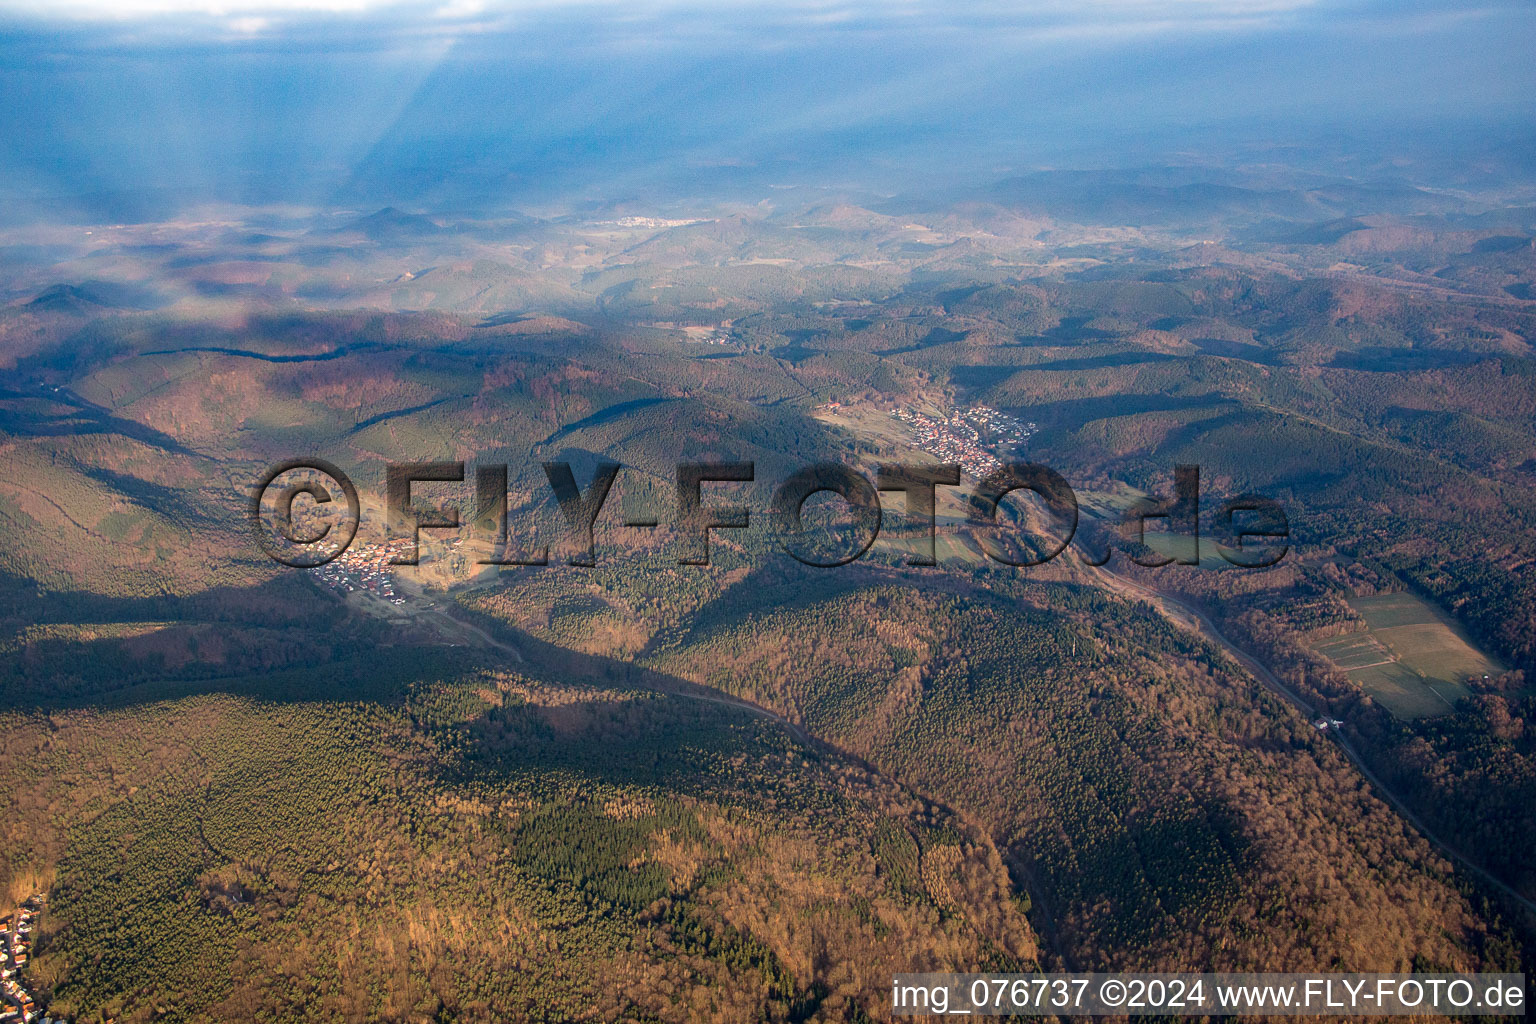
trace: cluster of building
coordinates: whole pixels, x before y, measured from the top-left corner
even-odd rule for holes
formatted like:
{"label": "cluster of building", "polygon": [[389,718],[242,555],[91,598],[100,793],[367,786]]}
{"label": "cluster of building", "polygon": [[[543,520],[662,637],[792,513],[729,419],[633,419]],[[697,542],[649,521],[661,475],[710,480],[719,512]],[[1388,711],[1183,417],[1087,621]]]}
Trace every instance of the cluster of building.
{"label": "cluster of building", "polygon": [[622,228],[638,228],[655,230],[704,223],[705,221],[697,219],[673,219],[639,216],[626,216],[615,219],[595,222],[597,226],[610,226]]}
{"label": "cluster of building", "polygon": [[912,427],[918,447],[945,462],[959,463],[964,471],[975,477],[982,477],[1002,466],[1000,455],[1010,454],[1026,443],[1037,428],[1034,422],[1025,423],[1005,413],[985,405],[976,405],[945,418],[934,418],[911,409],[893,408],[890,413]]}
{"label": "cluster of building", "polygon": [[[29,961],[32,932],[36,916],[41,910],[45,898],[41,895],[34,895],[22,903],[14,914],[0,918],[0,950],[4,953],[0,976],[0,1022],[31,1022],[39,1019],[39,1013],[34,996],[25,983],[23,973]],[[42,1017],[43,1024],[53,1024],[53,1017]]]}
{"label": "cluster of building", "polygon": [[391,560],[409,553],[409,541],[398,539],[384,544],[368,544],[351,547],[334,560],[309,570],[322,584],[342,592],[365,592],[396,605],[404,604],[404,598],[397,593]]}
{"label": "cluster of building", "polygon": [[733,321],[725,321],[717,325],[678,325],[688,342],[720,346],[730,344],[732,340],[730,329]]}

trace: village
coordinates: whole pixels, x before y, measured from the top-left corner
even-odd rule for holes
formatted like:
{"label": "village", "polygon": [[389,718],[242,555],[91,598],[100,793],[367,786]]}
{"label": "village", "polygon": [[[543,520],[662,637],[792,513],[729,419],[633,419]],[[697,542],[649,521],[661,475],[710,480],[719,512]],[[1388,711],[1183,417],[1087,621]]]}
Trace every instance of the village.
{"label": "village", "polygon": [[[4,953],[4,965],[0,969],[0,1002],[5,1007],[0,1012],[0,1022],[30,1022],[40,1019],[34,995],[24,982],[23,973],[29,961],[32,933],[36,916],[40,913],[46,898],[39,893],[25,900],[15,912],[0,919],[0,948]],[[44,1024],[53,1024],[55,1018],[41,1017]]]}
{"label": "village", "polygon": [[311,574],[327,587],[344,593],[363,592],[395,605],[404,604],[404,599],[396,590],[391,559],[407,553],[410,543],[402,539],[394,539],[385,544],[365,544],[350,548],[332,561],[310,569]]}
{"label": "village", "polygon": [[956,411],[947,419],[936,419],[912,409],[893,408],[890,413],[912,428],[919,448],[946,462],[959,463],[964,471],[977,478],[983,477],[1001,467],[1000,454],[1006,455],[1023,446],[1038,427],[1033,422],[1025,423],[987,405],[976,405],[962,411]]}

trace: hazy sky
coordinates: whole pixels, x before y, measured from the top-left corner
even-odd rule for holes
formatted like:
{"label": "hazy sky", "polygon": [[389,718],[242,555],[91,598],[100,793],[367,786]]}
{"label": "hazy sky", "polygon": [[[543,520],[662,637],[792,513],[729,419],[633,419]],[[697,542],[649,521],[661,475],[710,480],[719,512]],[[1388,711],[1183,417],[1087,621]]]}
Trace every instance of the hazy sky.
{"label": "hazy sky", "polygon": [[0,0],[0,167],[12,192],[92,204],[103,191],[199,189],[223,196],[317,202],[383,199],[424,204],[579,195],[602,200],[637,191],[857,183],[883,188],[988,180],[1026,167],[1124,165],[1160,159],[1263,161],[1266,143],[1318,151],[1341,167],[1432,174],[1436,155],[1468,167],[1467,146],[1502,174],[1536,134],[1536,6],[1520,2],[1081,0],[1027,4],[925,0],[843,3],[478,3],[391,4],[364,0]]}

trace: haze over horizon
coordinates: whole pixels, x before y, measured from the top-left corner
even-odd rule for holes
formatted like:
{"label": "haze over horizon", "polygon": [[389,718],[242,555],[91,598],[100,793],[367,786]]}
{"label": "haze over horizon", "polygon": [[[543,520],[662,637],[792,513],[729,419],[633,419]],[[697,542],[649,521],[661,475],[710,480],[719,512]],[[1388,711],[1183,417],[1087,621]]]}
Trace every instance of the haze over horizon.
{"label": "haze over horizon", "polygon": [[230,5],[182,0],[44,5],[13,0],[0,6],[0,79],[8,219],[154,219],[195,200],[471,209],[757,195],[786,186],[898,192],[968,188],[1039,168],[1201,167],[1211,181],[1235,171],[1311,173],[1529,196],[1536,71],[1527,56],[1536,16],[1529,4],[1106,1],[1093,4],[736,4],[272,2]]}

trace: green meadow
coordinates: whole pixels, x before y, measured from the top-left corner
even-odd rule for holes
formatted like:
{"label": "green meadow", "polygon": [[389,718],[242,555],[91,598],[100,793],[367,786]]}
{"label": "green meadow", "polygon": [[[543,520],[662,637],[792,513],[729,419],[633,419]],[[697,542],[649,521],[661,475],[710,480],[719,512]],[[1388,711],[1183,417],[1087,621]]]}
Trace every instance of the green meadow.
{"label": "green meadow", "polygon": [[1366,621],[1367,631],[1332,638],[1315,645],[1315,650],[1327,657],[1356,683],[1399,718],[1421,718],[1450,713],[1458,699],[1470,695],[1466,679],[1503,670],[1468,642],[1459,631],[1420,598],[1402,592],[1351,599],[1348,604]]}

